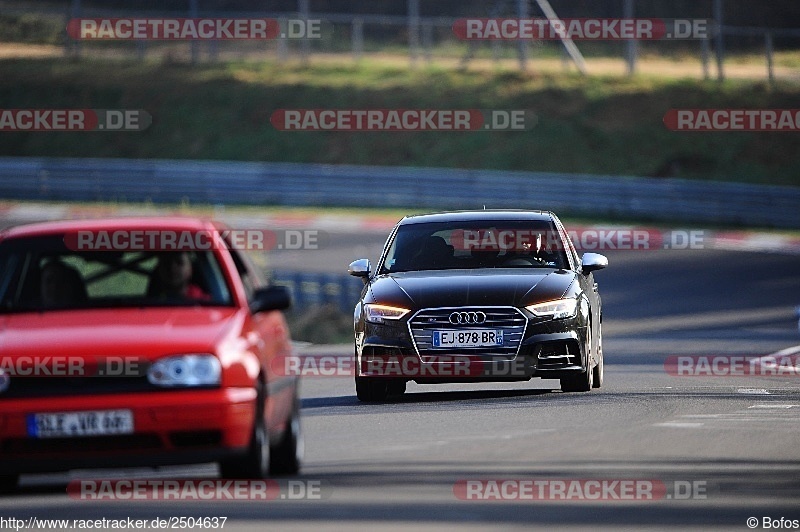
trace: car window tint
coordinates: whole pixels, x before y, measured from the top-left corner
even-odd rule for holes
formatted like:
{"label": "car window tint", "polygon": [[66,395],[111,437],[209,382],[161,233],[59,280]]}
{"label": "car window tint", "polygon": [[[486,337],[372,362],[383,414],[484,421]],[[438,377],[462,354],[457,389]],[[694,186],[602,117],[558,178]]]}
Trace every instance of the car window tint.
{"label": "car window tint", "polygon": [[255,268],[239,250],[234,249],[230,249],[231,257],[235,265],[243,285],[247,300],[250,301],[254,296],[256,290],[260,285]]}
{"label": "car window tint", "polygon": [[[112,251],[76,251],[65,248],[63,236],[11,239],[0,244],[0,262],[3,266],[0,282],[0,310],[14,311],[106,307],[179,305],[193,304],[231,305],[230,290],[213,251],[188,252]],[[174,280],[158,269],[161,261],[174,260],[176,255],[181,255],[181,283],[171,291],[167,285]]]}
{"label": "car window tint", "polygon": [[400,225],[380,268],[381,273],[423,270],[494,268],[509,267],[546,267],[561,268],[568,264],[564,245],[554,225],[545,220],[519,221],[495,220],[470,222],[443,222]]}

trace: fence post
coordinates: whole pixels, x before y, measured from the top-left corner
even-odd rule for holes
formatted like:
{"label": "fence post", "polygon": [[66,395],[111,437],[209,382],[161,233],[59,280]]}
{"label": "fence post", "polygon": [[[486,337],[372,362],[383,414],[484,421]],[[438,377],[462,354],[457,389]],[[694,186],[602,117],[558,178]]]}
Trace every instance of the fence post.
{"label": "fence post", "polygon": [[[191,64],[193,65],[198,62],[198,42],[195,40],[190,40],[190,48]],[[189,18],[196,19],[198,16],[198,5],[197,0],[189,0]]]}
{"label": "fence post", "polygon": [[717,25],[716,46],[716,53],[718,76],[719,81],[724,81],[724,48],[723,25],[723,0],[714,0],[714,17]]}
{"label": "fence post", "polygon": [[[629,76],[635,74],[638,51],[638,41],[635,39],[628,39],[626,43],[626,51],[627,73]],[[633,19],[635,15],[634,12],[634,0],[625,0],[623,8],[623,19]]]}
{"label": "fence post", "polygon": [[422,39],[424,58],[427,64],[432,61],[433,33],[433,25],[430,21],[425,21],[422,26]]}
{"label": "fence post", "polygon": [[768,72],[768,78],[770,83],[774,83],[775,79],[774,72],[774,61],[773,54],[774,54],[772,33],[768,31],[765,34],[765,38],[766,56]]}
{"label": "fence post", "polygon": [[492,60],[495,67],[496,67],[501,59],[501,53],[502,49],[501,46],[501,42],[497,39],[493,39],[491,42],[491,46]]}
{"label": "fence post", "polygon": [[140,61],[144,61],[146,56],[146,47],[145,40],[141,39],[136,41],[136,45],[137,59]]}
{"label": "fence post", "polygon": [[212,62],[217,62],[219,55],[219,41],[215,40],[209,42],[209,57]]}
{"label": "fence post", "polygon": [[[301,18],[307,26],[310,14],[310,0],[298,0],[298,9]],[[301,59],[303,64],[307,64],[310,58],[310,50],[311,42],[305,35],[301,40]]]}
{"label": "fence post", "polygon": [[[280,37],[276,41],[276,47],[277,59],[280,64],[288,60],[289,56],[289,49],[288,40]],[[287,25],[287,20],[284,18],[280,18],[278,22],[280,28],[285,28]]]}
{"label": "fence post", "polygon": [[710,49],[709,38],[707,37],[701,40],[701,56],[703,71],[703,76],[704,80],[708,80],[710,77]]}
{"label": "fence post", "polygon": [[416,66],[418,56],[420,40],[420,21],[419,0],[408,0],[408,23],[409,45],[410,62],[412,67]]}
{"label": "fence post", "polygon": [[[527,42],[523,39],[518,39],[518,53],[520,68],[523,72],[527,69],[528,50]],[[529,19],[529,0],[517,0],[517,15],[519,19]]]}
{"label": "fence post", "polygon": [[352,27],[351,40],[353,57],[355,61],[361,61],[363,54],[363,46],[364,42],[363,29],[363,18],[355,17],[352,22]]}
{"label": "fence post", "polygon": [[[81,53],[81,46],[80,39],[72,39],[68,37],[67,44],[69,48],[67,52],[75,58],[79,58]],[[72,0],[70,12],[70,18],[73,19],[80,18],[81,14],[81,0]]]}

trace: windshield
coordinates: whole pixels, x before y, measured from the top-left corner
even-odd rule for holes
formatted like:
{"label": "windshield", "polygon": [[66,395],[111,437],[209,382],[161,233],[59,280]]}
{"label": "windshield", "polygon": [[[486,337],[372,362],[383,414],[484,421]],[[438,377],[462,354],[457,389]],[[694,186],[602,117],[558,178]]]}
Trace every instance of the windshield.
{"label": "windshield", "polygon": [[563,243],[556,229],[550,222],[538,220],[524,221],[481,220],[473,222],[443,222],[400,225],[378,273],[392,273],[405,271],[498,268],[565,268],[568,263],[565,255]]}
{"label": "windshield", "polygon": [[93,308],[202,305],[232,305],[231,292],[216,258],[212,251],[138,251],[122,252],[100,251],[76,251],[66,248],[63,235],[45,237],[17,238],[0,243],[0,312],[18,312]]}

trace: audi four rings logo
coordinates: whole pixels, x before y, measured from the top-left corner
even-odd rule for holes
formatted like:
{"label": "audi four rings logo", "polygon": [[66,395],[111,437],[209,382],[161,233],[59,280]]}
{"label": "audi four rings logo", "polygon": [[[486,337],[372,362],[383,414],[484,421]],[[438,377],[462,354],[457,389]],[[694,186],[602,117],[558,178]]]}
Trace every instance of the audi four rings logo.
{"label": "audi four rings logo", "polygon": [[452,324],[481,324],[485,322],[486,318],[485,313],[478,311],[476,312],[470,311],[468,312],[454,312],[449,315],[449,322]]}

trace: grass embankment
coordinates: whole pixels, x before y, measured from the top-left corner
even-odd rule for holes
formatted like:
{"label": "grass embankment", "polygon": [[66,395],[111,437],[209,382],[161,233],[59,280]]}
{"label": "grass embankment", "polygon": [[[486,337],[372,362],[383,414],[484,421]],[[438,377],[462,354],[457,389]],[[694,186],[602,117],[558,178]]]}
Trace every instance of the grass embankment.
{"label": "grass embankment", "polygon": [[[800,153],[797,133],[677,133],[666,130],[661,119],[669,108],[798,108],[800,85],[784,83],[771,87],[764,82],[680,80],[643,75],[631,78],[553,73],[525,74],[510,70],[465,71],[432,67],[411,70],[370,60],[355,64],[320,61],[307,66],[269,62],[190,65],[149,62],[122,62],[109,60],[15,59],[0,61],[0,100],[2,108],[122,108],[147,110],[154,118],[153,126],[141,133],[2,133],[0,155],[92,157],[173,158],[427,166],[680,177],[781,184],[800,184]],[[537,126],[526,132],[279,132],[268,122],[275,108],[435,108],[532,109],[538,116]]]}

